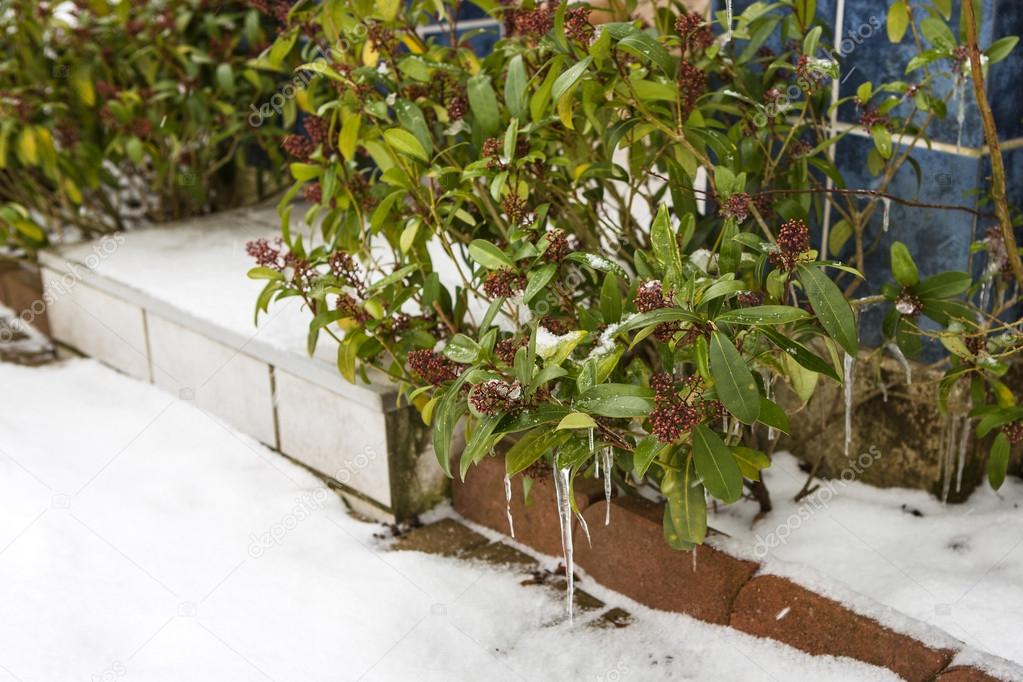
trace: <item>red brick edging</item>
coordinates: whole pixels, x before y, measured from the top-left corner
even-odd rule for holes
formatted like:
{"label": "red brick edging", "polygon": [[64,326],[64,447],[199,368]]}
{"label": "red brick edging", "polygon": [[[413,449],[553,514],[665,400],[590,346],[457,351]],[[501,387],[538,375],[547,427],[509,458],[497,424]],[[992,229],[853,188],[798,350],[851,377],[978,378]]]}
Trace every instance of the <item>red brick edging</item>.
{"label": "red brick edging", "polygon": [[[604,527],[605,505],[601,483],[590,479],[576,480],[575,501],[590,529],[591,547],[575,522],[575,562],[595,581],[651,608],[683,613],[708,622],[727,625],[750,634],[774,639],[814,655],[843,656],[889,669],[909,681],[939,680],[943,682],[992,682],[998,679],[974,667],[950,665],[955,652],[930,646],[783,577],[757,573],[761,565],[728,554],[707,544],[697,549],[695,560],[692,552],[673,551],[665,543],[661,530],[662,507],[639,498],[618,498],[611,501],[611,524]],[[490,457],[469,470],[465,482],[455,481],[452,490],[454,508],[467,519],[508,535],[509,530],[505,506],[503,457]],[[524,505],[520,478],[513,483],[512,510],[517,540],[540,552],[555,556],[561,555],[560,527],[555,507],[553,484],[549,479],[533,484],[531,506]]]}

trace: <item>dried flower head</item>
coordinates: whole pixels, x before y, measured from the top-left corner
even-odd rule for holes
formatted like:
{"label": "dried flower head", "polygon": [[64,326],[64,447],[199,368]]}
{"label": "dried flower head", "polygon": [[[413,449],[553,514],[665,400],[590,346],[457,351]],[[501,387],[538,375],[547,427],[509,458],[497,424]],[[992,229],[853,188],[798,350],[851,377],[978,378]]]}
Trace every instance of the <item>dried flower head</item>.
{"label": "dried flower head", "polygon": [[561,230],[554,230],[544,233],[544,238],[547,244],[544,254],[545,260],[556,262],[560,262],[568,255],[570,248],[567,236],[565,232]]}
{"label": "dried flower head", "polygon": [[904,289],[897,298],[895,304],[896,309],[900,314],[913,317],[917,316],[922,312],[923,306],[921,299],[908,290]]}
{"label": "dried flower head", "polygon": [[566,14],[564,25],[565,34],[571,39],[583,45],[589,45],[595,32],[594,26],[589,21],[589,9],[585,7],[576,7],[568,10]]}
{"label": "dried flower head", "polygon": [[1016,421],[1002,427],[1002,431],[1010,443],[1014,445],[1023,442],[1023,421]]}
{"label": "dried flower head", "polygon": [[695,107],[698,100],[707,90],[707,77],[705,72],[701,69],[683,59],[679,65],[677,80],[681,102],[683,119],[688,117]]}
{"label": "dried flower head", "polygon": [[315,149],[311,140],[305,136],[293,134],[289,134],[283,139],[281,147],[289,154],[302,161],[307,161]]}

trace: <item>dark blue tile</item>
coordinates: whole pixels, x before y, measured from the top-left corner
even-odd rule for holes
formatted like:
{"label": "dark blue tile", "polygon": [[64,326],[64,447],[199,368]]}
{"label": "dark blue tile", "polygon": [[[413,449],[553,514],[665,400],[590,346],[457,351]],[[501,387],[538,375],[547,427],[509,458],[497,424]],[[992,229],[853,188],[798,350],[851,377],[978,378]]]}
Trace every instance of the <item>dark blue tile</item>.
{"label": "dark blue tile", "polygon": [[[1010,139],[1023,136],[1023,89],[1019,86],[1023,78],[1023,47],[1019,46],[1004,60],[990,67],[988,80],[989,96],[1001,139]],[[1023,36],[1023,3],[1018,0],[998,0],[995,10],[993,39],[997,39],[1008,36]],[[987,41],[981,44],[987,47]]]}

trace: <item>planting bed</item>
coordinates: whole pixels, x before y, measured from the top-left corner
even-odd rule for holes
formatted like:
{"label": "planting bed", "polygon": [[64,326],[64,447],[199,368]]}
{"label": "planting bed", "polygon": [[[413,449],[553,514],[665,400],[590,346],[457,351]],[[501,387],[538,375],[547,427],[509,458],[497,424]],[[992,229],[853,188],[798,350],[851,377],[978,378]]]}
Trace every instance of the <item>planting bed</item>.
{"label": "planting bed", "polygon": [[44,296],[54,339],[136,378],[152,382],[226,421],[232,426],[342,484],[351,503],[363,513],[381,519],[405,518],[438,502],[447,485],[425,440],[425,432],[413,409],[396,407],[394,394],[388,386],[352,386],[339,375],[335,366],[336,345],[323,334],[315,358],[306,353],[307,312],[296,297],[274,305],[255,327],[252,314],[262,283],[245,278],[251,262],[244,249],[249,240],[272,236],[278,219],[272,209],[236,211],[166,227],[135,231],[42,254]]}

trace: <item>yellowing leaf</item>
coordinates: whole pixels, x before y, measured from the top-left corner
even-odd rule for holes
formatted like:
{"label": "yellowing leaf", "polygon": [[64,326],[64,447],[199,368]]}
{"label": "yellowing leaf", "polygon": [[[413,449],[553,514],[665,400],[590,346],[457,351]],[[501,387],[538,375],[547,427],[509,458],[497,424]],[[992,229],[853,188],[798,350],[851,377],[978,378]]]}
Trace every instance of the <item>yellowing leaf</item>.
{"label": "yellowing leaf", "polygon": [[376,66],[379,60],[379,54],[373,47],[371,41],[366,41],[363,46],[362,55],[362,61],[365,66],[374,67]]}
{"label": "yellowing leaf", "polygon": [[338,148],[340,152],[346,160],[352,160],[355,153],[361,121],[361,115],[357,114],[349,114],[344,120],[339,136]]}

